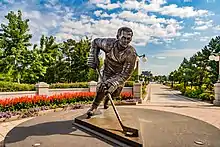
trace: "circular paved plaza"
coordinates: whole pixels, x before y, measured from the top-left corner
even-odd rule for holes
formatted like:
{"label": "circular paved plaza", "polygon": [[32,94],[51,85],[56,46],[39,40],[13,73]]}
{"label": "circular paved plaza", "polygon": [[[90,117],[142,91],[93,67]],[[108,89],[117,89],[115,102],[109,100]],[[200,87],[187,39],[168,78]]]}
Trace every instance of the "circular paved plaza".
{"label": "circular paved plaza", "polygon": [[[213,126],[209,124],[199,120],[189,117],[172,113],[155,110],[145,109],[140,109],[121,107],[117,107],[122,118],[124,124],[129,126],[138,128],[141,134],[140,139],[143,145],[147,147],[197,147],[199,146],[204,147],[220,147],[220,130]],[[35,118],[20,124],[10,131],[7,135],[5,139],[5,147],[29,147],[33,146],[46,147],[63,147],[61,146],[70,147],[75,146],[79,147],[83,147],[94,146],[99,147],[115,146],[115,145],[100,138],[87,133],[77,128],[72,125],[73,119],[85,113],[87,109],[83,109],[79,110],[72,110],[56,112],[53,112],[43,116],[39,116]],[[119,129],[121,129],[116,127],[116,118],[111,107],[106,111],[105,119],[106,117],[111,121],[106,121],[104,126],[99,127],[104,127],[106,126]],[[97,124],[103,124],[99,122],[104,120],[103,115],[95,117]]]}

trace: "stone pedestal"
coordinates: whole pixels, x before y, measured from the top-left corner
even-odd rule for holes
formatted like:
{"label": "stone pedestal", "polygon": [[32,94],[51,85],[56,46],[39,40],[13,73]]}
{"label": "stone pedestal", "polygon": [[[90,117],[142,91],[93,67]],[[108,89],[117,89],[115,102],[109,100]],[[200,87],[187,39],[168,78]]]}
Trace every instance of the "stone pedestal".
{"label": "stone pedestal", "polygon": [[215,98],[215,100],[213,102],[214,105],[219,106],[220,106],[220,83],[216,83],[217,84],[214,84]]}
{"label": "stone pedestal", "polygon": [[96,92],[97,82],[93,81],[89,82],[89,92]]}
{"label": "stone pedestal", "polygon": [[36,89],[36,94],[39,95],[44,95],[48,96],[49,94],[49,84],[48,84],[44,82],[40,82],[35,85]]}
{"label": "stone pedestal", "polygon": [[134,98],[138,100],[138,103],[142,103],[142,84],[140,83],[134,83],[133,88],[133,92]]}

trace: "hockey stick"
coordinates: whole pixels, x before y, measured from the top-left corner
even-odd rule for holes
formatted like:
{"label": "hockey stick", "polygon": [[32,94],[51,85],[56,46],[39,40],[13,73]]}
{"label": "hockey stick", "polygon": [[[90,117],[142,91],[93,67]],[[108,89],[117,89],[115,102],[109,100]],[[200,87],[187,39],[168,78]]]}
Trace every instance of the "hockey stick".
{"label": "hockey stick", "polygon": [[[123,133],[128,136],[137,137],[138,137],[138,130],[133,128],[128,127],[123,125],[122,121],[116,108],[113,101],[110,93],[107,93],[107,97],[108,96],[111,103],[113,107],[114,111],[121,126],[123,130]],[[99,69],[97,69],[98,74],[101,79],[104,79],[102,77]]]}

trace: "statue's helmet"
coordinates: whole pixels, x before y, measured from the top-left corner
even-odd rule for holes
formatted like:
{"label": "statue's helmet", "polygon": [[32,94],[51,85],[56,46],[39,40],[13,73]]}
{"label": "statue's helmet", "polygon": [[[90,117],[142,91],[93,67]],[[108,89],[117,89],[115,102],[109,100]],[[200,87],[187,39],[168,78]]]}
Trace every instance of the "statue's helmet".
{"label": "statue's helmet", "polygon": [[124,47],[127,47],[128,45],[132,40],[133,32],[131,28],[127,27],[122,27],[118,29],[117,36],[116,36],[119,41],[119,44]]}

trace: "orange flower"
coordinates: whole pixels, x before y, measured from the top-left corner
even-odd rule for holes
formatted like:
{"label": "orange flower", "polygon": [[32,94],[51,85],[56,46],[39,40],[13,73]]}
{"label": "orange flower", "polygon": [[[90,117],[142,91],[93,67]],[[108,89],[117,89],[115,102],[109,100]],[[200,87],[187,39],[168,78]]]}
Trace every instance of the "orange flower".
{"label": "orange flower", "polygon": [[[78,101],[89,101],[93,100],[96,95],[96,93],[94,92],[70,92],[66,93],[57,94],[49,96],[42,95],[26,96],[19,97],[15,98],[11,98],[1,99],[0,102],[0,111],[1,111],[7,108],[8,110],[11,107],[18,109],[28,108],[31,107],[35,107],[36,105],[40,106],[54,104],[70,103]],[[121,98],[125,100],[127,99],[131,99],[133,98],[133,94],[129,92],[122,92],[121,94]]]}

